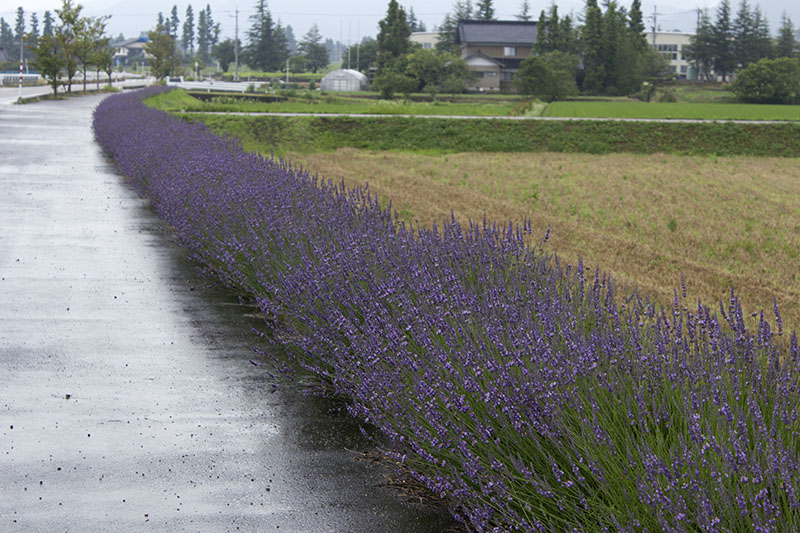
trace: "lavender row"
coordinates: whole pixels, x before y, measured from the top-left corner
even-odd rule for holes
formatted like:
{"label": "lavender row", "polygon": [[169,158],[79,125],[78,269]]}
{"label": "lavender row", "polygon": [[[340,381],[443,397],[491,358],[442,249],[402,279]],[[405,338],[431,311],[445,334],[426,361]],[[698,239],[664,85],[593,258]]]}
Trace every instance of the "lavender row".
{"label": "lavender row", "polygon": [[287,163],[244,152],[236,141],[146,107],[140,100],[160,89],[109,97],[96,109],[94,125],[97,140],[170,225],[193,256],[224,283],[258,302],[276,334],[301,365],[351,401],[351,413],[391,436],[395,454],[424,484],[451,503],[454,514],[474,530],[575,531],[677,531],[800,530],[800,423],[798,419],[800,355],[796,334],[784,335],[777,307],[772,327],[764,316],[745,317],[734,294],[716,311],[676,293],[672,307],[659,307],[636,294],[618,295],[612,280],[525,245],[529,226],[444,223],[440,228],[413,228],[396,221],[390,206],[383,209],[367,189],[350,189],[314,177]]}

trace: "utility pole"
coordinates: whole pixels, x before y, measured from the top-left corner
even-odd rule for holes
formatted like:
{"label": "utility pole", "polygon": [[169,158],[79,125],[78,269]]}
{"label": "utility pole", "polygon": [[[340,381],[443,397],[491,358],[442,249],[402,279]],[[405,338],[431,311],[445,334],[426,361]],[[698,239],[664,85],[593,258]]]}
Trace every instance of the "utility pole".
{"label": "utility pole", "polygon": [[239,81],[239,50],[238,27],[238,5],[235,9],[235,33],[234,48],[235,64],[234,81],[237,82]]}
{"label": "utility pole", "polygon": [[24,52],[24,40],[22,32],[20,35],[20,62],[19,73],[18,96],[18,101],[22,101],[22,88],[23,74]]}
{"label": "utility pole", "polygon": [[652,21],[652,27],[653,41],[652,43],[653,47],[656,47],[656,35],[658,26],[657,25],[657,17],[662,14],[657,12],[657,6],[654,5],[653,14],[649,17]]}

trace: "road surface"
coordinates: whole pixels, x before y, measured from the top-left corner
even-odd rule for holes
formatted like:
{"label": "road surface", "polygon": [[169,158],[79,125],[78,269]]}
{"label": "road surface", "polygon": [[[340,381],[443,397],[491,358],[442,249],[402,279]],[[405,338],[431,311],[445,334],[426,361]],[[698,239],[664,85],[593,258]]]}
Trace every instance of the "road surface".
{"label": "road surface", "polygon": [[103,96],[89,96],[0,108],[0,473],[0,531],[187,531],[406,532],[445,531],[454,524],[442,509],[409,505],[399,493],[386,486],[385,470],[359,458],[358,452],[372,449],[340,405],[302,393],[300,385],[275,376],[269,364],[250,350],[260,340],[249,330],[255,323],[227,292],[208,288],[146,202],[128,187],[92,141],[90,113]]}

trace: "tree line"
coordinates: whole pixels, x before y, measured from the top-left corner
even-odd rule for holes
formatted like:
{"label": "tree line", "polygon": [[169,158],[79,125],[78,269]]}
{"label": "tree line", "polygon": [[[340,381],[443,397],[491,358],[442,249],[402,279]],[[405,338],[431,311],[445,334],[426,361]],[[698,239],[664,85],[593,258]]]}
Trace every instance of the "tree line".
{"label": "tree line", "polygon": [[25,11],[19,6],[16,13],[16,22],[14,30],[0,17],[0,44],[6,51],[12,61],[21,56],[32,62],[34,67],[53,89],[56,95],[62,73],[67,79],[67,90],[71,92],[73,79],[78,72],[83,71],[83,88],[86,89],[86,73],[91,68],[95,68],[98,80],[100,71],[107,73],[110,81],[113,68],[112,51],[109,46],[110,38],[106,34],[106,26],[110,16],[93,17],[80,15],[83,7],[79,4],[73,4],[72,0],[63,0],[61,9],[55,9],[55,18],[49,10],[44,12],[42,28],[40,32],[38,15],[34,12],[30,16],[30,29],[26,28]]}
{"label": "tree line", "polygon": [[689,58],[707,79],[718,76],[724,81],[734,72],[764,58],[795,57],[799,54],[794,26],[790,18],[783,12],[777,38],[771,38],[769,23],[759,6],[752,8],[747,0],[741,0],[735,17],[732,16],[730,0],[722,0],[717,8],[713,23],[707,9],[700,12],[696,34],[692,37]]}

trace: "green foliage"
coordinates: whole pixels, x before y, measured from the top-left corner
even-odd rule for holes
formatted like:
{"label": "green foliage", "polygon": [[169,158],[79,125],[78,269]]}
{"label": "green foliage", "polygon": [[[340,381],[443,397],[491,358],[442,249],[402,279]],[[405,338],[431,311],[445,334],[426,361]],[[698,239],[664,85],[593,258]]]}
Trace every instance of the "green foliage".
{"label": "green foliage", "polygon": [[800,125],[785,124],[759,125],[732,123],[711,123],[707,124],[576,121],[514,121],[387,117],[382,118],[326,117],[251,117],[216,115],[183,115],[186,120],[203,120],[213,131],[239,136],[247,149],[274,150],[277,155],[288,151],[311,152],[348,147],[375,150],[418,151],[428,153],[469,152],[501,152],[668,153],[800,157]]}
{"label": "green foliage", "polygon": [[378,48],[378,43],[373,37],[364,37],[360,43],[345,49],[343,55],[342,68],[350,68],[357,71],[366,72],[370,67],[377,66]]}
{"label": "green foliage", "polygon": [[776,44],[776,57],[793,57],[797,55],[797,43],[795,35],[795,29],[791,18],[787,16],[785,10],[782,14],[778,37]]}
{"label": "green foliage", "polygon": [[416,90],[421,90],[426,87],[425,92],[444,90],[446,92],[463,92],[471,74],[464,60],[449,53],[435,50],[428,50],[417,48],[405,57],[405,74],[417,81]]}
{"label": "green foliage", "polygon": [[53,89],[54,97],[57,97],[57,90],[59,83],[59,74],[63,65],[63,49],[60,39],[53,35],[42,35],[39,39],[36,47],[33,48],[34,58],[34,66]]}
{"label": "green foliage", "polygon": [[161,26],[149,32],[148,35],[150,42],[145,45],[145,50],[150,56],[149,60],[152,73],[159,80],[164,79],[172,73],[177,59],[174,53],[174,38],[167,32],[165,27]]}
{"label": "green foliage", "polygon": [[[228,72],[230,63],[235,63],[235,42],[231,39],[225,39],[212,47],[211,56],[218,61],[223,72]],[[239,43],[239,48],[241,51],[241,43]]]}
{"label": "green foliage", "polygon": [[386,17],[379,22],[380,30],[377,37],[378,55],[377,61],[379,74],[391,70],[401,73],[403,69],[398,63],[398,59],[405,55],[410,49],[410,43],[409,39],[411,31],[408,25],[406,13],[403,8],[399,6],[396,0],[390,0]]}
{"label": "green foliage", "polygon": [[245,49],[245,60],[251,67],[265,71],[274,70],[280,70],[285,66],[285,62],[288,57],[288,46],[285,33],[281,26],[275,24],[268,9],[266,0],[257,0],[255,13],[250,16],[251,27],[247,32],[248,44]]}
{"label": "green foliage", "polygon": [[744,101],[756,103],[791,104],[800,104],[800,59],[783,57],[776,59],[763,59],[739,71],[736,79],[733,84],[733,90]]}
{"label": "green foliage", "polygon": [[373,89],[379,91],[383,99],[391,99],[396,92],[402,93],[407,95],[417,89],[417,80],[409,76],[393,71],[387,71],[379,74],[375,77],[372,85]]}
{"label": "green foliage", "polygon": [[453,7],[453,11],[447,14],[439,27],[439,38],[436,44],[436,49],[445,52],[449,52],[455,54],[459,54],[458,29],[458,21],[464,19],[470,19],[473,15],[471,0],[457,0]]}
{"label": "green foliage", "polygon": [[514,82],[521,94],[533,96],[547,102],[563,99],[568,96],[575,95],[578,91],[575,76],[578,69],[578,56],[558,51],[553,51],[540,56],[531,56],[524,60],[514,78]]}
{"label": "green foliage", "polygon": [[310,29],[303,38],[298,45],[299,52],[304,56],[306,68],[315,73],[319,70],[325,68],[329,62],[328,50],[323,43],[321,34],[317,25],[314,23]]}

